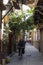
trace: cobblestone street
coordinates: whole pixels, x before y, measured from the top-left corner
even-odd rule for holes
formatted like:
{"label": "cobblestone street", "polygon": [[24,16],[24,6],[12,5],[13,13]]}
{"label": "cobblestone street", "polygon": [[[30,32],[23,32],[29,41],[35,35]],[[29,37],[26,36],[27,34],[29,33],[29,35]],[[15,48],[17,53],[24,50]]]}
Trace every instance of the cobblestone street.
{"label": "cobblestone street", "polygon": [[22,58],[22,59],[19,58],[18,53],[15,53],[11,58],[11,62],[8,64],[6,65],[43,65],[43,57],[41,53],[39,53],[39,51],[33,46],[28,43],[26,43],[25,49],[25,53]]}

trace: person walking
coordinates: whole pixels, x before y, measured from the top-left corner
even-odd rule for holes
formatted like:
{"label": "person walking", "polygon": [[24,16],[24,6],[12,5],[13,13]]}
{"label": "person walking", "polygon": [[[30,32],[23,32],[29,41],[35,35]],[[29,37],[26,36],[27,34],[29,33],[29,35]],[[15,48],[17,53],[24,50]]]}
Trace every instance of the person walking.
{"label": "person walking", "polygon": [[18,45],[19,56],[23,56],[21,55],[24,54],[25,50],[25,41],[22,39],[20,39]]}

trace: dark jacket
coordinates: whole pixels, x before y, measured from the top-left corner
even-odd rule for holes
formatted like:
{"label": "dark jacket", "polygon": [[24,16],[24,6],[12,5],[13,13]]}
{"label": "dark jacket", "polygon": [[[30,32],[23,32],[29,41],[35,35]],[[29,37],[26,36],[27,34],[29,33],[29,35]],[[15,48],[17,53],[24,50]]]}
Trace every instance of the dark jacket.
{"label": "dark jacket", "polygon": [[18,44],[18,47],[20,48],[22,48],[20,47],[25,48],[25,41],[24,40],[20,40]]}

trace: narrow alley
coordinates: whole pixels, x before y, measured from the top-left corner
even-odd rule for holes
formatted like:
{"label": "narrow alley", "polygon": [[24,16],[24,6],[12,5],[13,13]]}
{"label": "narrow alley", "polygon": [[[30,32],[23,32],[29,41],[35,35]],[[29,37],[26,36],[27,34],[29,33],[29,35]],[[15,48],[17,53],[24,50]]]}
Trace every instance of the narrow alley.
{"label": "narrow alley", "polygon": [[[43,65],[43,0],[0,0],[0,65]],[[25,49],[25,54],[24,51],[24,47]],[[26,44],[25,46],[25,42],[26,40]],[[22,55],[23,53],[23,57]],[[21,58],[20,56],[21,54]]]}
{"label": "narrow alley", "polygon": [[19,58],[18,53],[15,53],[11,58],[11,62],[8,64],[6,65],[43,65],[43,56],[42,55],[35,47],[28,43],[26,43],[25,49],[25,53],[22,58],[22,59]]}

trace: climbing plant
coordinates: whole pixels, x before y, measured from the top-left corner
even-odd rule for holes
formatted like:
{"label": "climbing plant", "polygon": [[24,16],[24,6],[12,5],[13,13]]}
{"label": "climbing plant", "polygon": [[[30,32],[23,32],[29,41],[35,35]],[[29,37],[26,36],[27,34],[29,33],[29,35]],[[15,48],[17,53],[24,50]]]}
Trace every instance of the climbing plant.
{"label": "climbing plant", "polygon": [[[10,14],[10,19],[9,19],[9,27],[10,27],[10,29],[13,29],[16,33],[19,33],[21,29],[24,29],[25,30],[25,29],[28,29],[29,30],[34,28],[34,18],[33,18],[34,8],[31,8],[31,10],[27,10],[27,11],[21,11],[21,14],[19,14],[18,12],[14,13],[13,12]],[[27,20],[26,17],[28,17]],[[28,16],[29,16],[29,17]]]}

